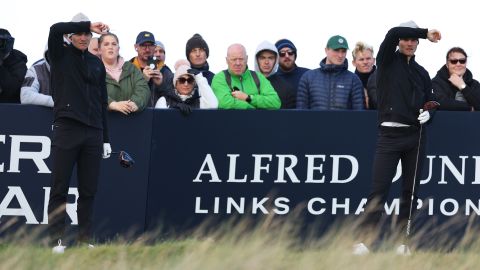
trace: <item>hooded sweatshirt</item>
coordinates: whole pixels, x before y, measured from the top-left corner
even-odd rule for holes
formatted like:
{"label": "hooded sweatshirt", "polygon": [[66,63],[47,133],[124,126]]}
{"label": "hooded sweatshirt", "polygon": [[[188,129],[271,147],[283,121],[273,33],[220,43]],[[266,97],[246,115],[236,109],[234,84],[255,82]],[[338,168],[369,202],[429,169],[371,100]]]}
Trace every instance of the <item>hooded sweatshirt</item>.
{"label": "hooded sweatshirt", "polygon": [[296,89],[293,85],[283,78],[277,75],[279,57],[277,49],[274,44],[267,41],[262,41],[257,47],[255,54],[254,68],[257,72],[261,73],[258,61],[258,57],[261,52],[265,51],[269,51],[275,53],[275,63],[270,73],[265,76],[270,82],[277,93],[281,101],[281,109],[292,109],[296,108]]}
{"label": "hooded sweatshirt", "polygon": [[22,104],[29,104],[45,106],[49,107],[53,107],[54,103],[51,95],[50,74],[50,66],[47,60],[48,45],[46,46],[44,52],[44,57],[36,62],[28,69],[21,89],[20,98]]}

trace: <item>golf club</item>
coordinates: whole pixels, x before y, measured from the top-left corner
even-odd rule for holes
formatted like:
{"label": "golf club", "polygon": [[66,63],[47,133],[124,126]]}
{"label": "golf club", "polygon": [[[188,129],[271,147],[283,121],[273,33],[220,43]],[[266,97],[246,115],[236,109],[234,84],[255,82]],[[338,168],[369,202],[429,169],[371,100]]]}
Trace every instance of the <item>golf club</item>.
{"label": "golf club", "polygon": [[[417,149],[415,167],[415,171],[413,181],[412,191],[411,196],[411,200],[410,204],[409,213],[406,230],[406,240],[408,243],[410,236],[411,225],[412,217],[413,205],[415,190],[415,185],[417,176],[418,162],[419,158],[419,154],[421,143],[423,127],[423,124],[420,125],[418,144],[417,145]],[[438,108],[439,104],[438,102],[434,101],[429,101],[424,104],[423,109],[419,109],[421,114],[424,110],[430,110]],[[404,254],[408,254],[408,244],[407,244],[405,245],[404,246]]]}
{"label": "golf club", "polygon": [[118,159],[121,166],[125,168],[129,168],[132,167],[135,162],[133,158],[125,151],[121,150],[123,151],[113,151],[112,154],[118,154]]}

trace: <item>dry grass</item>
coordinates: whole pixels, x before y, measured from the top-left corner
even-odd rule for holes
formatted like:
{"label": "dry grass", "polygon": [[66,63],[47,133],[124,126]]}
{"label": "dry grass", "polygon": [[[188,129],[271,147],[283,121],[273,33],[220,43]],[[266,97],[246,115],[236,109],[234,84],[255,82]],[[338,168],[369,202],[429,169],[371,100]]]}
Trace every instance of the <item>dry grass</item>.
{"label": "dry grass", "polygon": [[453,249],[447,251],[440,248],[433,250],[416,248],[412,238],[413,255],[407,257],[396,255],[394,251],[397,242],[395,237],[384,240],[377,251],[361,257],[352,255],[352,246],[359,237],[368,242],[373,241],[374,235],[355,235],[352,229],[356,226],[353,222],[346,222],[333,227],[329,232],[320,238],[310,237],[298,225],[298,220],[274,221],[268,218],[254,225],[247,221],[234,221],[218,225],[205,224],[187,236],[179,236],[149,244],[154,236],[144,236],[136,242],[118,242],[99,245],[94,250],[89,250],[85,247],[69,247],[63,255],[53,255],[50,248],[23,241],[5,241],[0,244],[0,269],[179,269],[227,269],[231,270],[242,269],[378,269],[477,269],[480,242],[475,239],[476,234],[472,229],[466,234],[466,238]]}

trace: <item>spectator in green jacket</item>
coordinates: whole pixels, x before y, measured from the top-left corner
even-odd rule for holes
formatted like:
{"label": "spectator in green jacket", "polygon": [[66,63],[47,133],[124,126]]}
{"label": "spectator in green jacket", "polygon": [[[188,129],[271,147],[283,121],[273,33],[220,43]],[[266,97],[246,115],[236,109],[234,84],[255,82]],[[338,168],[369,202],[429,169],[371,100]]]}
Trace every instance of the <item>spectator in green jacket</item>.
{"label": "spectator in green jacket", "polygon": [[117,111],[127,115],[134,112],[141,111],[147,106],[150,96],[149,88],[147,82],[143,77],[142,72],[135,67],[132,63],[125,61],[119,54],[119,41],[117,36],[112,33],[108,33],[101,36],[99,40],[99,46],[101,58],[105,66],[106,72],[106,84],[108,95],[108,110]]}
{"label": "spectator in green jacket", "polygon": [[211,86],[219,102],[219,109],[279,109],[281,106],[281,102],[276,92],[268,80],[261,73],[248,70],[247,64],[248,58],[245,47],[240,44],[233,44],[228,47],[226,61],[229,69],[218,73],[214,77]]}

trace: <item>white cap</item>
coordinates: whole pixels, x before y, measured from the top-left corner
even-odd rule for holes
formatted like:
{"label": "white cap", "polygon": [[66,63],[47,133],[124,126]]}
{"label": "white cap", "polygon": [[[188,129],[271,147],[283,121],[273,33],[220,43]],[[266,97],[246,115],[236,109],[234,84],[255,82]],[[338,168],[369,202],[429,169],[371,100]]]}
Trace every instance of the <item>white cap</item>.
{"label": "white cap", "polygon": [[84,14],[80,12],[81,13],[76,14],[72,19],[71,22],[75,22],[90,21],[90,19]]}
{"label": "white cap", "polygon": [[401,27],[419,28],[417,24],[412,20],[409,21],[405,22],[404,22],[399,25]]}

